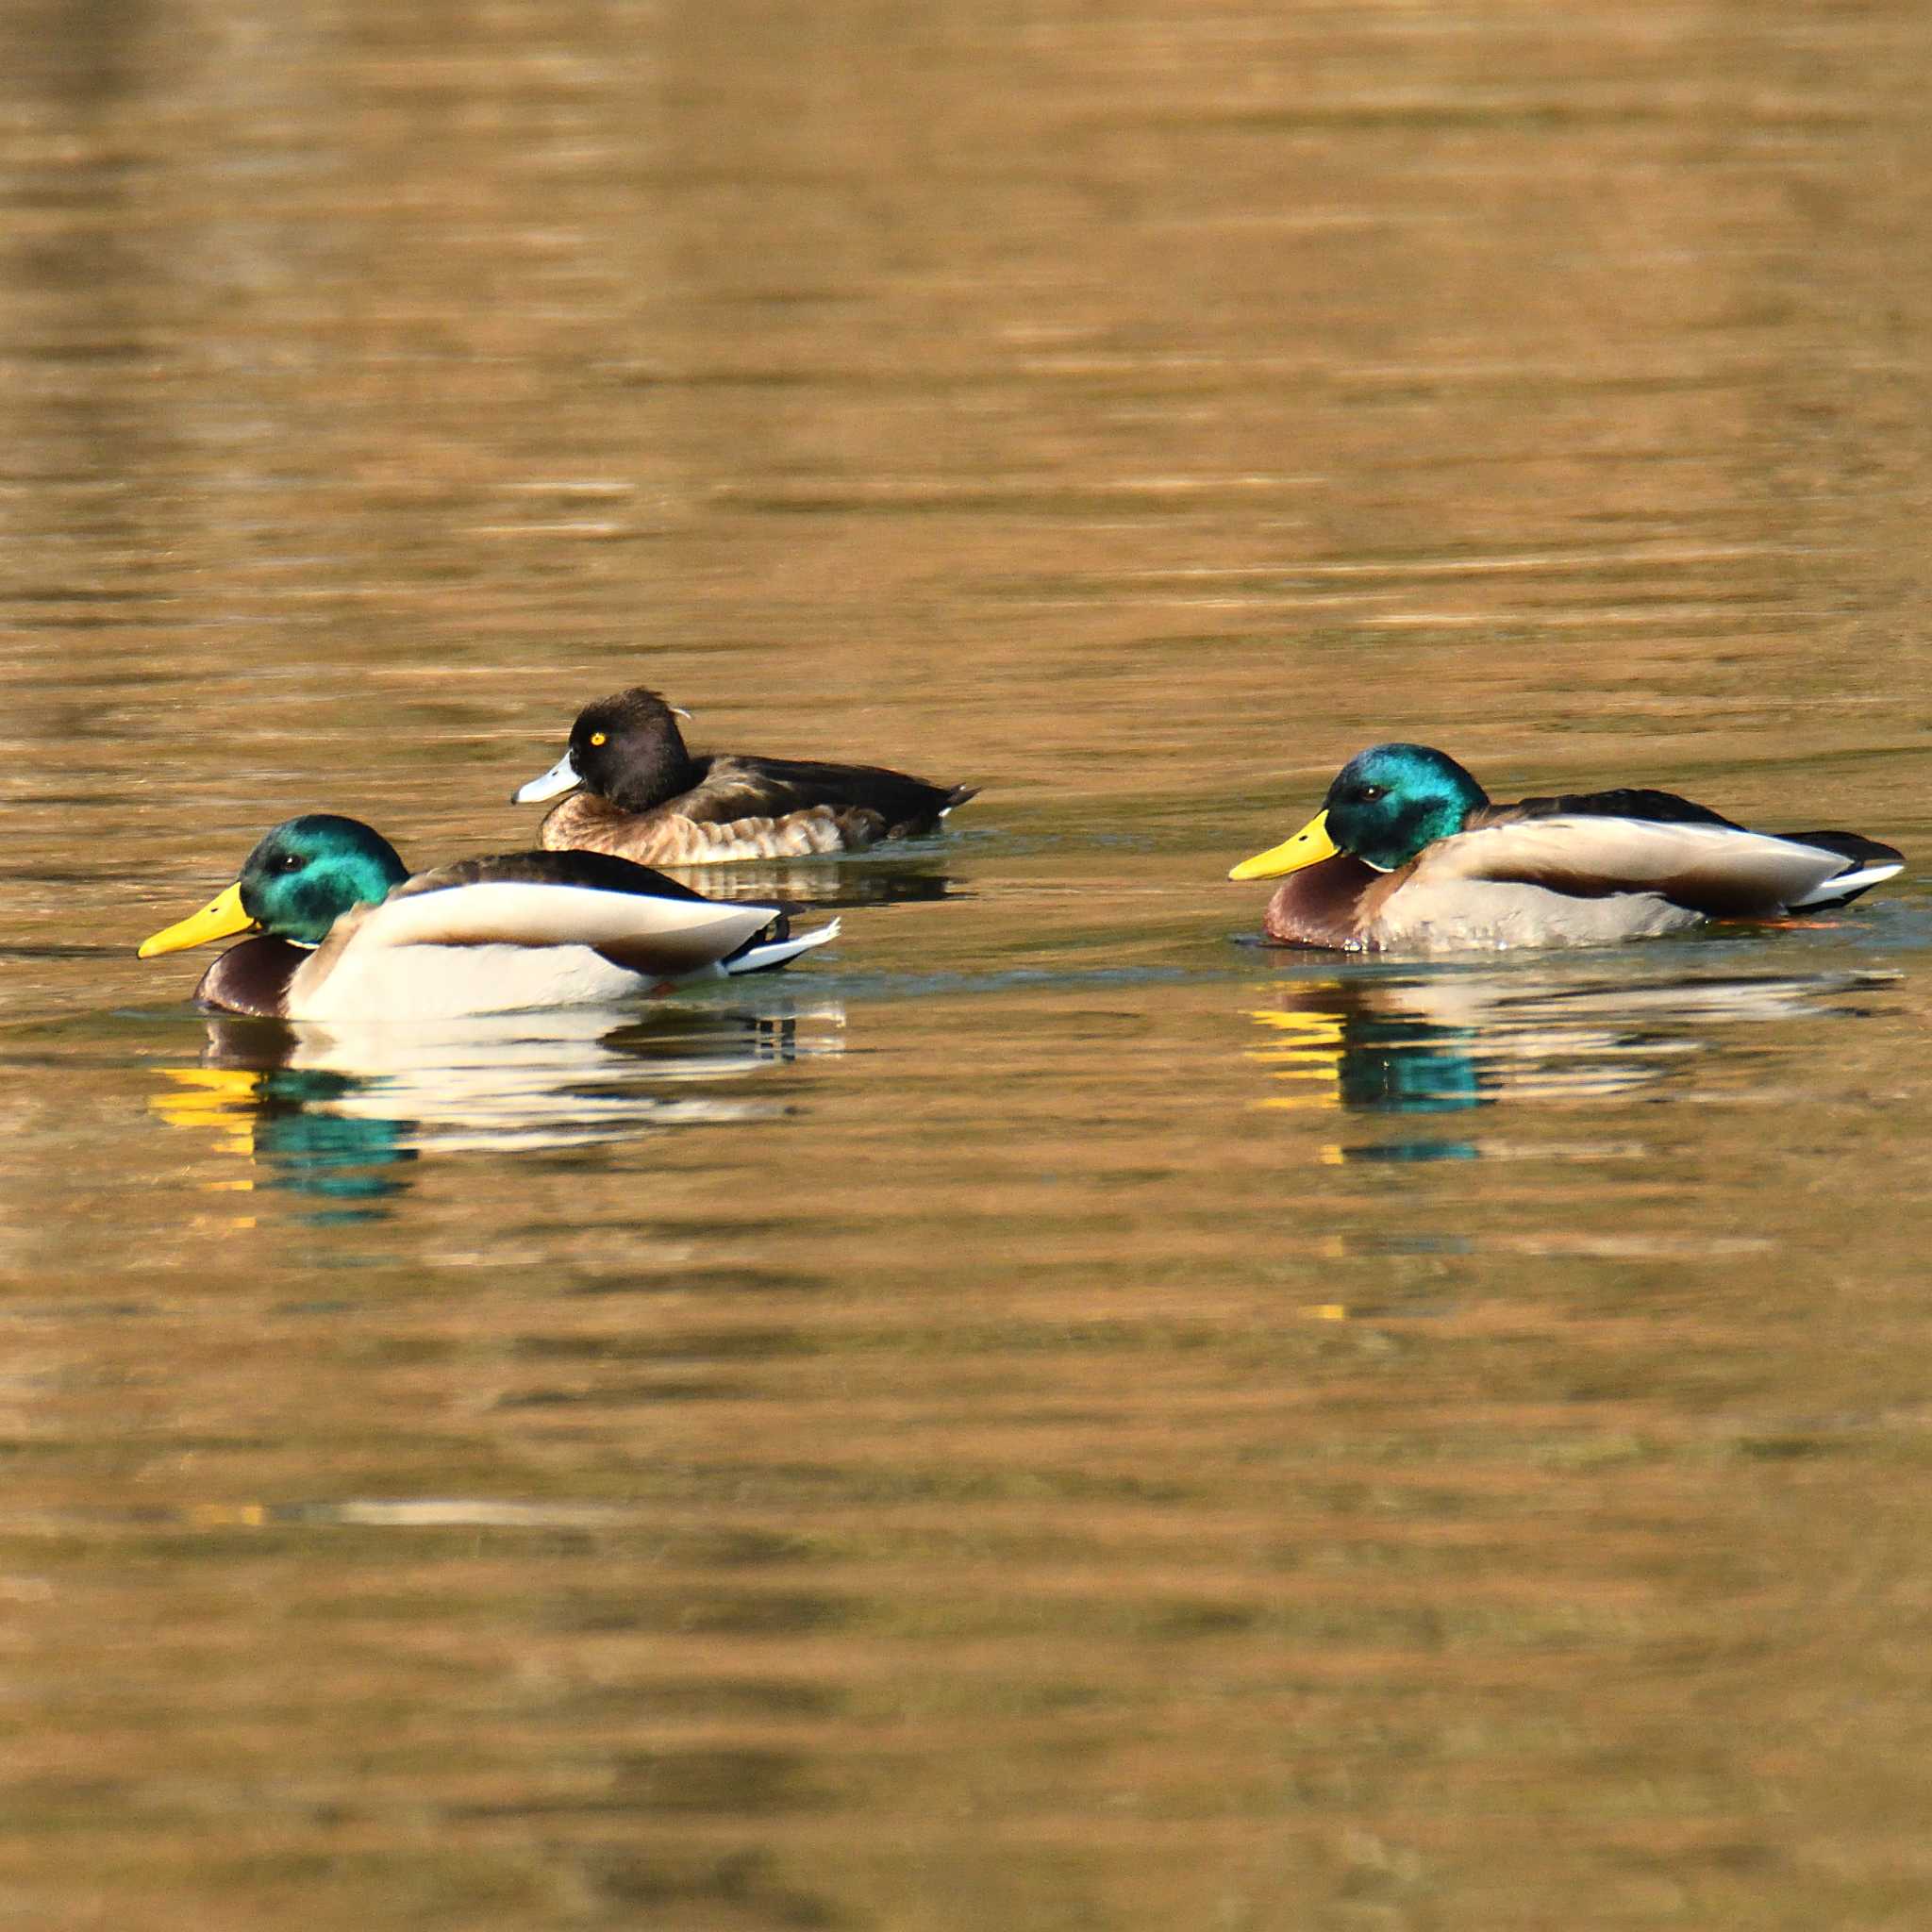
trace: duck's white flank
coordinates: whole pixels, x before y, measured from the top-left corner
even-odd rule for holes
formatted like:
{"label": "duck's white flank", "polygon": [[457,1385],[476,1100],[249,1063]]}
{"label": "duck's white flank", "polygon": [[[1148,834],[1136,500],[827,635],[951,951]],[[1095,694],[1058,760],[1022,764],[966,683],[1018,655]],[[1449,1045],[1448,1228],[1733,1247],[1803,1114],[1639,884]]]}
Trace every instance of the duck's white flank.
{"label": "duck's white flank", "polygon": [[319,1021],[371,1020],[412,1022],[561,1006],[608,1003],[686,977],[760,970],[829,940],[837,926],[757,947],[725,969],[721,962],[777,915],[775,907],[671,898],[547,882],[479,881],[395,896],[344,916],[290,981],[285,1009],[290,1018]]}

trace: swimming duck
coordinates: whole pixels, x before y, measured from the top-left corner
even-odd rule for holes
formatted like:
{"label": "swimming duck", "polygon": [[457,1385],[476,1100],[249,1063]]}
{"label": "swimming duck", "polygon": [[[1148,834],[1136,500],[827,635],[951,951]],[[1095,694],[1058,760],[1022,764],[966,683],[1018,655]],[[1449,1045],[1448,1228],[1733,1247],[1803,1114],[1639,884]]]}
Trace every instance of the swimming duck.
{"label": "swimming duck", "polygon": [[142,959],[239,934],[254,934],[215,959],[196,990],[201,1006],[229,1012],[295,1020],[421,1020],[608,1001],[681,979],[765,971],[833,938],[838,923],[791,938],[780,907],[713,902],[646,868],[602,854],[538,852],[474,858],[410,876],[390,841],[356,819],[311,813],[279,824],[255,846],[236,881],[202,910],[147,939],[138,949]]}
{"label": "swimming duck", "polygon": [[564,755],[551,770],[512,792],[513,803],[536,803],[571,791],[542,821],[538,841],[544,849],[590,849],[656,865],[793,857],[860,850],[881,841],[930,833],[954,808],[976,794],[973,786],[941,787],[881,767],[790,760],[720,753],[691,755],[675,722],[691,715],[648,689],[633,688],[585,707],[575,719]]}
{"label": "swimming duck", "polygon": [[1840,907],[1903,869],[1903,855],[1888,845],[1844,831],[1758,834],[1672,792],[1630,788],[1495,804],[1458,762],[1429,746],[1391,741],[1359,753],[1334,778],[1321,811],[1291,839],[1232,868],[1230,879],[1291,876],[1269,902],[1263,930],[1275,941],[1354,951],[1413,950],[1591,944],[1680,931],[1711,919],[1757,919]]}

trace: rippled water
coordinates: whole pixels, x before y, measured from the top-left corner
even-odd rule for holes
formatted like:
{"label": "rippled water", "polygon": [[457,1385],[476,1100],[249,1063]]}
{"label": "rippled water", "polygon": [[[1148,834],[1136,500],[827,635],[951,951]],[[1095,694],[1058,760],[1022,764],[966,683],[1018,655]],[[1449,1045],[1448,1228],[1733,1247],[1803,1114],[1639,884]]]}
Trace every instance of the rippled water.
{"label": "rippled water", "polygon": [[[1370,963],[1256,945],[1266,890],[1222,874],[1300,822],[1350,751],[1397,733],[1450,747],[1498,793],[1661,781],[1762,824],[1837,823],[1926,852],[1928,20],[1909,6],[1406,7],[805,7],[31,0],[0,15],[0,810],[1,1617],[8,1702],[0,1921],[71,1926],[1225,1927],[1910,1926],[1927,1916],[1928,1398],[1925,891],[1910,878],[1826,921],[1557,958]],[[877,760],[986,788],[943,840],[844,862],[713,871],[697,884],[842,908],[843,939],[788,974],[608,1012],[522,1017],[407,1038],[208,1020],[189,1007],[194,959],[133,960],[135,941],[208,897],[267,824],[298,808],[355,811],[420,863],[532,838],[509,790],[551,762],[578,702],[641,678],[695,710],[699,743]]]}

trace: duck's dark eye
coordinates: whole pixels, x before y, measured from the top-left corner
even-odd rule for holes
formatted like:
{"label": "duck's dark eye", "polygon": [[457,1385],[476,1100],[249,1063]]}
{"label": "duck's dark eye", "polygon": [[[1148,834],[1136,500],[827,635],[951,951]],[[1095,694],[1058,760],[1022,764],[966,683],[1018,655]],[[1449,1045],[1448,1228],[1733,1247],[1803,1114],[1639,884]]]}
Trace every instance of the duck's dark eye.
{"label": "duck's dark eye", "polygon": [[1384,796],[1386,789],[1375,784],[1362,787],[1358,795],[1363,802],[1373,802]]}
{"label": "duck's dark eye", "polygon": [[291,853],[285,853],[278,858],[276,864],[278,870],[285,873],[290,873],[300,870],[304,862],[299,856]]}

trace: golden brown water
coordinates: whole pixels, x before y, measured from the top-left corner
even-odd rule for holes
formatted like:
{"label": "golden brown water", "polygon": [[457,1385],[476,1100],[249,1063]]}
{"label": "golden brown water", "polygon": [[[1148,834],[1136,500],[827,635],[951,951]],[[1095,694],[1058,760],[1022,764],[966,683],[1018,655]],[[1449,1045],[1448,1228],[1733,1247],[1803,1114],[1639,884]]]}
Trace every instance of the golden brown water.
{"label": "golden brown water", "polygon": [[[1,1922],[30,1926],[1175,1928],[1907,1927],[1932,1913],[1925,953],[1932,906],[1909,880],[1829,923],[1566,958],[1411,966],[1286,958],[1249,944],[1266,892],[1221,874],[1299,823],[1347,753],[1391,734],[1444,743],[1498,791],[1663,781],[1764,824],[1843,824],[1925,851],[1931,16],[1909,5],[934,7],[27,0],[0,13],[0,1323]],[[192,961],[134,962],[134,941],[208,897],[267,824],[297,808],[356,811],[422,861],[529,840],[509,789],[550,764],[582,699],[642,678],[697,712],[699,742],[880,760],[987,788],[940,845],[735,881],[844,908],[838,951],[755,987],[405,1041],[274,1039],[192,1013]]]}

